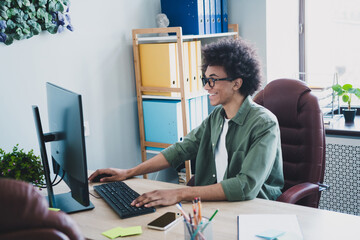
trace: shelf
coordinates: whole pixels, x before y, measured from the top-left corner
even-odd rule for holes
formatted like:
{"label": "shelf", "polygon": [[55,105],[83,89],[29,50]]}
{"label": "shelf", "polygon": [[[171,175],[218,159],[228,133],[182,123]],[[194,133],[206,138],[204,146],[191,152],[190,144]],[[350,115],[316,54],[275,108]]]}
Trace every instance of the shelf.
{"label": "shelf", "polygon": [[[142,95],[142,98],[145,99],[154,99],[171,100],[181,100],[181,98],[180,96],[178,97],[162,96],[158,95]],[[202,96],[205,96],[209,94],[206,92],[203,93],[201,93],[191,94],[186,96],[185,99],[186,100]]]}
{"label": "shelf", "polygon": [[[186,73],[184,64],[188,61],[185,61],[183,51],[184,46],[183,42],[205,39],[228,37],[238,38],[238,24],[229,24],[230,32],[225,33],[221,33],[201,35],[182,35],[182,28],[180,27],[157,28],[137,29],[132,29],[133,39],[133,46],[134,60],[135,76],[137,96],[139,127],[142,162],[147,161],[146,154],[151,152],[156,154],[157,152],[147,149],[147,147],[166,148],[171,145],[167,143],[149,142],[145,140],[145,132],[143,106],[143,99],[156,99],[177,100],[181,102],[182,131],[184,137],[188,132],[188,124],[186,108],[187,108],[187,104],[186,100],[202,96],[206,96],[208,93],[199,88],[197,92],[189,92],[185,87]],[[139,45],[146,43],[177,43],[177,64],[179,76],[179,87],[158,87],[142,86],[141,71],[139,49]],[[191,170],[190,161],[185,161],[186,177],[186,181],[189,181],[191,177]],[[167,94],[173,96],[149,95],[145,95],[144,92],[163,93],[177,93],[175,94]],[[168,36],[159,36],[160,34],[169,33],[172,34]],[[147,178],[146,173],[143,178]],[[174,32],[177,35],[172,35]]]}
{"label": "shelf", "polygon": [[[185,41],[190,41],[198,39],[205,39],[210,38],[223,37],[236,36],[239,34],[236,32],[229,32],[225,33],[208,34],[204,35],[182,35],[182,40]],[[159,36],[147,37],[143,37],[139,36],[138,38],[138,42],[139,44],[143,43],[164,42],[177,42],[177,36],[175,35],[171,35],[169,36]]]}

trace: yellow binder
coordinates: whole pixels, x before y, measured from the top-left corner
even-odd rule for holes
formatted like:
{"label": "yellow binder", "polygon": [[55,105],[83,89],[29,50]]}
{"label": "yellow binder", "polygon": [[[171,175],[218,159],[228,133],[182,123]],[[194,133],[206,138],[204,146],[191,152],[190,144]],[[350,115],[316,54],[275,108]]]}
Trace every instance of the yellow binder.
{"label": "yellow binder", "polygon": [[[156,43],[152,44],[139,44],[140,66],[141,74],[142,86],[155,87],[171,87],[175,88],[178,87],[177,70],[177,64],[176,43]],[[174,92],[170,93],[164,92],[144,92],[144,94],[149,95],[175,96],[179,96],[179,93]]]}

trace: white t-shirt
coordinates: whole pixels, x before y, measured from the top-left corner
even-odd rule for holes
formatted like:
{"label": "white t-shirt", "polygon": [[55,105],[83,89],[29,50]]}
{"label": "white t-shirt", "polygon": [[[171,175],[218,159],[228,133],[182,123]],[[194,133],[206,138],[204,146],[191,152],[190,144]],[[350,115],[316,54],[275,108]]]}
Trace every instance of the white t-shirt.
{"label": "white t-shirt", "polygon": [[225,119],[224,124],[222,130],[218,143],[215,150],[215,158],[216,170],[217,182],[219,183],[223,180],[228,164],[228,156],[226,148],[226,137],[228,130],[228,123],[230,119]]}

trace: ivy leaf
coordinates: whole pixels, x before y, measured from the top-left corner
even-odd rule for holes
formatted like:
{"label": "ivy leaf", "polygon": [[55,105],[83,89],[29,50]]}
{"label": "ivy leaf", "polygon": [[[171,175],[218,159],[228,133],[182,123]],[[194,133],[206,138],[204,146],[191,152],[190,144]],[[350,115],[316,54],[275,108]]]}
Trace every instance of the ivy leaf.
{"label": "ivy leaf", "polygon": [[52,34],[58,33],[57,32],[57,25],[56,24],[52,24],[52,23],[47,27],[47,31]]}
{"label": "ivy leaf", "polygon": [[345,93],[342,97],[343,102],[345,103],[349,101],[349,96],[346,94]]}
{"label": "ivy leaf", "polygon": [[40,24],[33,20],[29,20],[28,22],[27,20],[27,24],[30,26],[31,32],[35,35],[37,35],[42,31],[41,26]]}
{"label": "ivy leaf", "polygon": [[14,37],[16,40],[20,40],[23,39],[24,35],[21,28],[17,28],[15,32]]}
{"label": "ivy leaf", "polygon": [[17,0],[17,3],[20,9],[21,7],[22,9],[23,3],[25,1],[21,0]]}
{"label": "ivy leaf", "polygon": [[31,32],[30,26],[28,26],[25,22],[22,27],[22,31],[24,35],[25,38],[30,38]]}
{"label": "ivy leaf", "polygon": [[45,7],[46,3],[47,5],[48,0],[38,0],[38,2],[39,6],[44,7]]}
{"label": "ivy leaf", "polygon": [[31,4],[28,6],[28,10],[31,12],[36,12],[36,10],[34,4]]}
{"label": "ivy leaf", "polygon": [[12,35],[7,35],[7,37],[5,43],[7,45],[11,45],[12,44],[14,39],[13,39]]}
{"label": "ivy leaf", "polygon": [[8,7],[10,7],[12,2],[12,0],[5,0],[5,5]]}
{"label": "ivy leaf", "polygon": [[50,1],[48,5],[48,10],[51,12],[56,12],[56,2],[54,1]]}
{"label": "ivy leaf", "polygon": [[29,18],[29,19],[36,20],[37,18],[36,17],[36,13],[34,12],[30,12],[29,14],[28,12]]}
{"label": "ivy leaf", "polygon": [[14,22],[21,23],[25,20],[24,19],[25,15],[23,11],[20,10],[15,14],[13,19],[16,21]]}
{"label": "ivy leaf", "polygon": [[37,15],[36,15],[38,19],[44,19],[45,22],[45,17],[47,13],[45,9],[46,8],[39,8],[37,11]]}
{"label": "ivy leaf", "polygon": [[64,12],[64,9],[65,11],[63,4],[62,6],[61,2],[57,2],[56,5],[55,10],[56,8],[56,12]]}
{"label": "ivy leaf", "polygon": [[8,9],[8,7],[4,6],[0,6],[0,18],[4,19],[2,20],[7,20],[8,18],[7,13],[6,13]]}
{"label": "ivy leaf", "polygon": [[7,22],[7,29],[12,30],[14,30],[16,27],[16,25],[10,18]]}
{"label": "ivy leaf", "polygon": [[23,4],[25,7],[29,7],[31,4],[32,3],[28,0],[24,0],[23,3]]}

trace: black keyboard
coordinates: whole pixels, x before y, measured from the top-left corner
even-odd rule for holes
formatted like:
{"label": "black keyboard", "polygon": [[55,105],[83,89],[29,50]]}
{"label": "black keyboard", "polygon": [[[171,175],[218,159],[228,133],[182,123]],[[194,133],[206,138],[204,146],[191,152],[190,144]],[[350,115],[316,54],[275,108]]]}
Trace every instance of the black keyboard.
{"label": "black keyboard", "polygon": [[153,207],[148,208],[144,207],[136,207],[130,205],[133,200],[140,195],[123,182],[112,182],[105,184],[94,186],[94,190],[106,201],[121,218],[127,218],[145,214],[155,212],[155,208]]}

